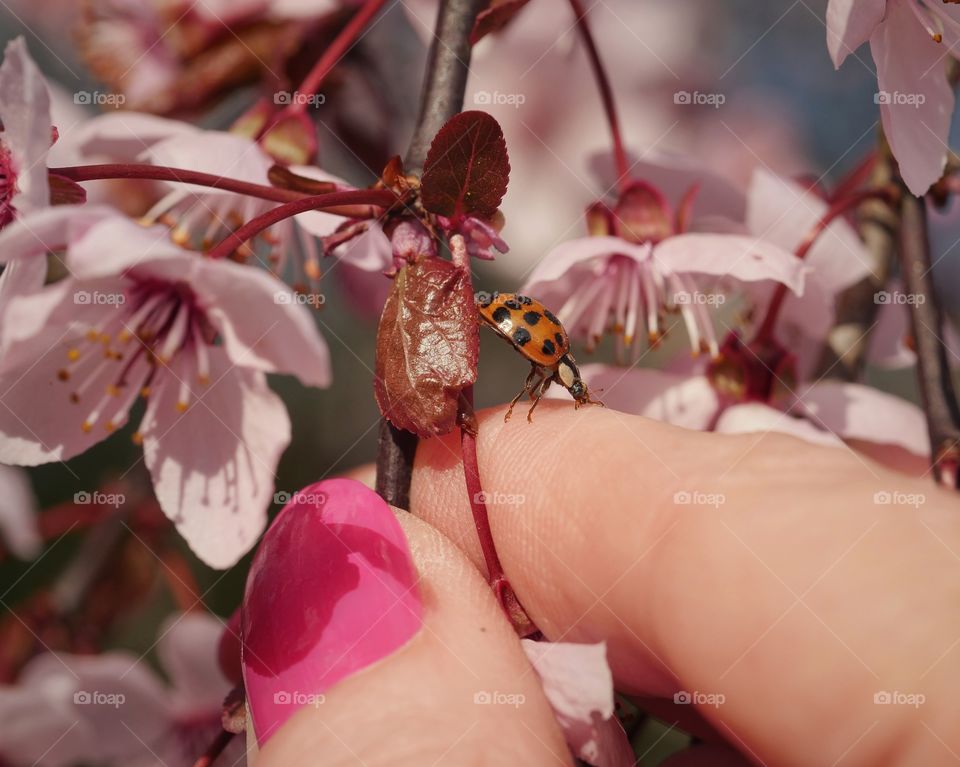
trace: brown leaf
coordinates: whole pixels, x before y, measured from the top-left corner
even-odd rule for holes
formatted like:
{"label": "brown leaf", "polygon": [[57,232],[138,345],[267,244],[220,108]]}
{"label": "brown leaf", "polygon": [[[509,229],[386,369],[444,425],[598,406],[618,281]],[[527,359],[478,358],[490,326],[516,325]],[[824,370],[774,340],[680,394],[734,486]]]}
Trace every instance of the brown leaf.
{"label": "brown leaf", "polygon": [[476,381],[479,339],[478,324],[469,275],[446,260],[432,257],[404,267],[398,274],[381,316],[377,341],[375,393],[381,412],[395,426],[423,437],[448,433],[456,426],[460,390]]}
{"label": "brown leaf", "polygon": [[507,189],[510,167],[506,145],[502,131],[497,121],[486,112],[469,111],[453,116],[434,137],[425,162],[421,183],[423,205],[427,210],[451,219],[472,215],[488,219],[495,214]]}

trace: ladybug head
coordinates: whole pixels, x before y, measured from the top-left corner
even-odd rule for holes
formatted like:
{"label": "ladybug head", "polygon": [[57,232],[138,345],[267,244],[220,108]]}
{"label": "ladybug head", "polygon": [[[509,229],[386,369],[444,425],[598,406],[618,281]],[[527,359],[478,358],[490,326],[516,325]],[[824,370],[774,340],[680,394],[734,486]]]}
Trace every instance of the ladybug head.
{"label": "ladybug head", "polygon": [[576,407],[587,404],[603,404],[591,399],[587,386],[581,377],[575,362],[570,354],[566,354],[560,360],[557,367],[557,377],[559,381],[569,392],[576,402]]}

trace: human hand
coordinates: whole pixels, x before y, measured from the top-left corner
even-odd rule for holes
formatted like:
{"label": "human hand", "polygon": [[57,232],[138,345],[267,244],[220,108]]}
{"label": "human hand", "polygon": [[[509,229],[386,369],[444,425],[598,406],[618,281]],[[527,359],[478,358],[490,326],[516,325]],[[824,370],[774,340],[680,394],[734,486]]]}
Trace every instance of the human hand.
{"label": "human hand", "polygon": [[[953,695],[960,658],[955,651],[960,631],[957,603],[960,537],[956,498],[930,483],[891,472],[848,450],[816,447],[778,434],[729,436],[685,431],[657,422],[598,409],[575,413],[562,404],[545,403],[534,423],[503,423],[500,409],[482,414],[478,452],[493,533],[508,578],[531,617],[550,641],[605,642],[617,689],[640,699],[646,709],[699,735],[706,743],[676,757],[670,764],[741,763],[745,759],[771,764],[933,764],[951,761],[960,750]],[[482,562],[468,506],[457,442],[453,437],[422,442],[412,485],[412,515],[398,514],[418,574],[424,625],[410,641],[373,666],[326,689],[324,706],[303,708],[272,736],[259,757],[263,764],[300,764],[321,753],[326,764],[549,764],[569,762],[560,731],[531,668],[481,576]],[[477,691],[509,691],[525,699],[517,706],[475,705]],[[695,705],[674,705],[674,694],[686,691]]]}

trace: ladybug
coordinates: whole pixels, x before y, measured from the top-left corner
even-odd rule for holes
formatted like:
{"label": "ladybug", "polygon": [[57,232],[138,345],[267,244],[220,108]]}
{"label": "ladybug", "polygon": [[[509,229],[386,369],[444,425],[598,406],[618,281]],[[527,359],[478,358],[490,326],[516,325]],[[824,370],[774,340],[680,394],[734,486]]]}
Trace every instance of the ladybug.
{"label": "ladybug", "polygon": [[532,413],[552,382],[556,382],[566,388],[574,399],[576,408],[586,404],[604,404],[591,398],[574,359],[569,351],[570,343],[567,333],[558,319],[539,301],[520,294],[479,291],[474,297],[481,319],[525,357],[531,364],[531,370],[522,389],[512,401],[504,420],[509,420],[515,405],[526,392],[533,402],[526,419],[532,423]]}

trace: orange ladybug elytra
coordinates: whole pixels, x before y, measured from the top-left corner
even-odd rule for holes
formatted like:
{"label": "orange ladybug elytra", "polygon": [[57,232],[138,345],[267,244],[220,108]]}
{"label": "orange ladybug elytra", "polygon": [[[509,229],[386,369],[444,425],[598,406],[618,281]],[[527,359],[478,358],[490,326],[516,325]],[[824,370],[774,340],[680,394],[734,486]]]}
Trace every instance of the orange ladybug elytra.
{"label": "orange ladybug elytra", "polygon": [[533,402],[527,417],[532,423],[532,413],[552,382],[556,382],[566,388],[574,399],[576,407],[587,404],[603,404],[591,398],[586,385],[581,378],[577,365],[569,350],[570,345],[568,335],[559,320],[539,301],[520,294],[479,291],[475,294],[475,301],[481,318],[501,336],[515,347],[531,364],[531,370],[522,389],[512,401],[504,420],[509,419],[517,402],[526,393]]}

